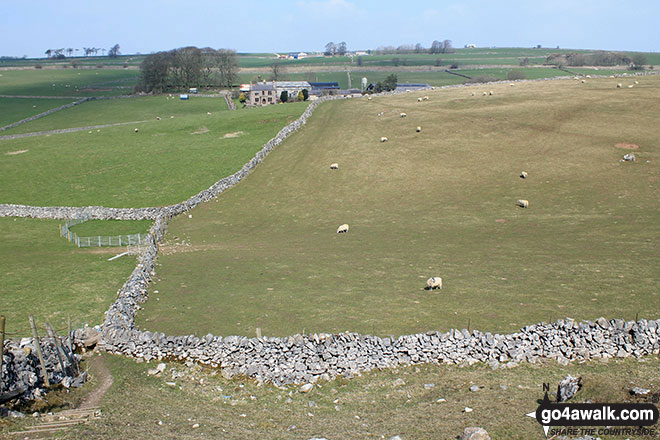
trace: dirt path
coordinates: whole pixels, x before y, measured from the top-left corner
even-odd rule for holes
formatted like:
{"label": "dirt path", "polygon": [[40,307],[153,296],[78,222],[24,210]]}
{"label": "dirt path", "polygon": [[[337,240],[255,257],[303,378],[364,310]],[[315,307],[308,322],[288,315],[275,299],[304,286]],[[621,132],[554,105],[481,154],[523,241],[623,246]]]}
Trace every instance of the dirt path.
{"label": "dirt path", "polygon": [[113,377],[105,362],[104,356],[93,355],[88,361],[90,368],[94,377],[98,379],[99,383],[96,389],[86,396],[79,406],[79,409],[97,408],[105,394],[110,388],[114,382]]}

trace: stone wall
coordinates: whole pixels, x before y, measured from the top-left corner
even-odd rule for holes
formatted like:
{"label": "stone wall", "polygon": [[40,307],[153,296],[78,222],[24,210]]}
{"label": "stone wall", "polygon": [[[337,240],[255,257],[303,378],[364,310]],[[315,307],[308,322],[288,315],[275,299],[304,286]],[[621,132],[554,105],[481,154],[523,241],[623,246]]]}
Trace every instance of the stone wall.
{"label": "stone wall", "polygon": [[47,111],[13,123],[0,128],[0,132],[10,129],[25,123],[30,122],[43,117],[47,116],[51,114],[80,104],[88,101],[95,98],[83,98],[78,101],[51,109]]}

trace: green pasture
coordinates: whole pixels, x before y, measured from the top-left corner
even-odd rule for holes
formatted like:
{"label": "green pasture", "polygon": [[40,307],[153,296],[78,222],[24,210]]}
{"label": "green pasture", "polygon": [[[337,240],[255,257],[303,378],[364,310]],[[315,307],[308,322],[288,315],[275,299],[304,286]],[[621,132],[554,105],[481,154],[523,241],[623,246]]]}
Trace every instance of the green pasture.
{"label": "green pasture", "polygon": [[136,123],[105,128],[0,141],[0,203],[14,203],[44,206],[60,205],[75,206],[101,205],[112,207],[132,207],[155,206],[177,203],[208,187],[220,179],[237,171],[271,138],[284,126],[299,116],[309,103],[296,103],[228,112],[223,98],[193,98],[188,101],[158,97],[89,102],[25,125],[21,129],[25,131],[95,125],[127,121]]}
{"label": "green pasture", "polygon": [[[258,326],[266,336],[297,333],[354,331],[384,335],[468,327],[497,332],[513,331],[527,324],[569,316],[576,319],[660,317],[660,297],[657,289],[660,217],[657,120],[660,79],[648,77],[630,90],[633,79],[592,79],[583,84],[574,80],[488,85],[495,95],[482,97],[483,86],[426,92],[430,100],[417,103],[418,94],[329,102],[319,107],[305,128],[278,147],[249,178],[217,199],[171,221],[158,261],[157,281],[152,284],[150,298],[137,319],[141,327],[173,334],[253,334]],[[629,151],[615,146],[623,142],[639,145],[634,163],[619,161]],[[429,276],[442,276],[445,289],[431,292],[423,289]],[[343,222],[351,225],[348,234],[334,233]],[[515,206],[518,199],[530,200],[528,210]],[[518,178],[523,169],[529,173],[529,179]],[[339,170],[329,170],[332,162],[338,162]]]}
{"label": "green pasture", "polygon": [[104,313],[114,299],[117,291],[129,276],[136,263],[135,257],[127,256],[111,261],[106,260],[119,252],[116,248],[80,249],[59,236],[59,226],[64,221],[15,218],[0,218],[0,313],[6,316],[8,337],[16,338],[30,335],[28,316],[34,314],[40,333],[44,333],[43,324],[48,320],[61,334],[66,333],[67,317],[71,317],[72,324],[75,328],[87,323],[95,326],[103,321]]}
{"label": "green pasture", "polygon": [[81,237],[96,236],[106,236],[129,235],[141,233],[142,234],[148,233],[153,222],[146,220],[129,221],[109,220],[92,220],[70,227],[70,230]]}
{"label": "green pasture", "polygon": [[45,131],[67,128],[72,128],[128,122],[143,121],[155,121],[158,116],[162,121],[171,117],[197,117],[203,120],[207,119],[207,113],[219,114],[228,110],[226,102],[222,97],[216,98],[191,98],[186,101],[179,100],[179,94],[165,95],[87,101],[79,105],[3,132],[3,135]]}
{"label": "green pasture", "polygon": [[[108,69],[27,69],[23,70],[6,70],[0,71],[0,95],[58,96],[109,96],[133,93],[131,89],[124,89],[110,88],[114,86],[133,86],[137,80],[139,72],[132,70]],[[106,85],[105,83],[119,80],[131,80]]]}
{"label": "green pasture", "polygon": [[[14,98],[0,98],[0,127],[7,125],[44,112],[56,107],[75,102],[75,99],[48,99]],[[4,131],[2,134],[6,134]]]}

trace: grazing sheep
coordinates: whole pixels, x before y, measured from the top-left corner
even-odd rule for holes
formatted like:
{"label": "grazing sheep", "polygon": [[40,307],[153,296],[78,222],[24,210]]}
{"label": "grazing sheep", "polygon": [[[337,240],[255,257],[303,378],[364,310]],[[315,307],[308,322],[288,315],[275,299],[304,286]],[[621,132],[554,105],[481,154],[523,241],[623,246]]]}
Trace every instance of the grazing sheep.
{"label": "grazing sheep", "polygon": [[513,87],[516,85],[514,83],[510,83],[510,86]]}
{"label": "grazing sheep", "polygon": [[139,132],[138,128],[136,128],[134,129],[135,133],[138,133]]}
{"label": "grazing sheep", "polygon": [[422,98],[420,96],[417,100],[418,102],[422,102]]}
{"label": "grazing sheep", "polygon": [[400,117],[403,118],[407,116],[407,114],[402,112],[401,114],[400,112]]}
{"label": "grazing sheep", "polygon": [[487,96],[488,94],[485,90],[483,93],[483,96]]}
{"label": "grazing sheep", "polygon": [[632,153],[628,153],[624,155],[622,159],[624,161],[635,161],[635,155]]}
{"label": "grazing sheep", "polygon": [[172,119],[175,117],[172,115],[169,117]]}
{"label": "grazing sheep", "polygon": [[330,169],[338,169],[338,164],[336,163],[334,163],[330,165]]}
{"label": "grazing sheep", "polygon": [[517,203],[518,206],[522,208],[528,208],[529,206],[529,202],[526,200],[518,200]]}
{"label": "grazing sheep", "polygon": [[488,93],[490,96],[494,95],[494,93],[491,89]]}
{"label": "grazing sheep", "polygon": [[372,97],[370,96],[366,99],[371,100],[372,100]]}
{"label": "grazing sheep", "polygon": [[528,176],[527,172],[523,171],[522,171],[520,175],[521,178],[526,179]]}
{"label": "grazing sheep", "polygon": [[589,79],[592,77],[589,75],[584,76]]}
{"label": "grazing sheep", "polygon": [[338,235],[340,233],[347,233],[349,230],[349,225],[347,224],[343,224],[338,227],[337,231]]}
{"label": "grazing sheep", "polygon": [[475,92],[473,92],[472,91],[471,96],[475,96]]}
{"label": "grazing sheep", "polygon": [[424,100],[426,101],[430,99],[429,98],[428,96],[424,96],[423,99]]}
{"label": "grazing sheep", "polygon": [[581,83],[585,83],[586,81],[585,80],[581,80]]}
{"label": "grazing sheep", "polygon": [[422,128],[421,130],[421,126],[417,126],[419,127],[416,127],[416,132],[419,132],[417,133],[421,132]]}
{"label": "grazing sheep", "polygon": [[432,277],[428,279],[426,284],[427,284],[426,290],[442,289],[442,278],[440,277]]}
{"label": "grazing sheep", "polygon": [[639,83],[636,79],[634,82],[635,85],[639,84]]}
{"label": "grazing sheep", "polygon": [[635,86],[631,84],[632,85],[628,85],[628,88],[632,88]]}
{"label": "grazing sheep", "polygon": [[212,115],[212,113],[211,112],[207,112],[207,115]]}
{"label": "grazing sheep", "polygon": [[160,120],[162,119],[158,116],[157,115],[156,120]]}
{"label": "grazing sheep", "polygon": [[388,138],[386,137],[381,137],[380,140],[380,142],[387,142],[388,140]]}
{"label": "grazing sheep", "polygon": [[620,83],[618,83],[616,87],[618,88],[622,88],[622,84]]}

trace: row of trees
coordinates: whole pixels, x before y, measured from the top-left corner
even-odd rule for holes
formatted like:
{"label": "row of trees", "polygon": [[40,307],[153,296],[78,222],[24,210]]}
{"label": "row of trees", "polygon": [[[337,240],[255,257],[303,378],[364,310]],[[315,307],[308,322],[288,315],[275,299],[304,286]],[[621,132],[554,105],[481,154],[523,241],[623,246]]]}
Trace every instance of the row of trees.
{"label": "row of trees", "polygon": [[235,50],[225,49],[199,48],[191,46],[155,53],[147,56],[140,66],[141,74],[136,90],[146,92],[160,92],[170,89],[177,89],[202,86],[213,86],[232,87],[237,79],[238,67]]}
{"label": "row of trees", "polygon": [[624,53],[600,51],[592,54],[586,53],[571,53],[551,54],[546,57],[546,63],[556,65],[560,67],[569,66],[583,66],[587,65],[602,66],[629,65],[633,69],[638,70],[642,70],[647,63],[647,59],[645,55],[640,53],[630,56]]}
{"label": "row of trees", "polygon": [[333,42],[327,43],[325,47],[324,55],[328,56],[332,56],[337,55],[344,56],[347,51],[347,46],[346,42],[341,42],[337,44]]}
{"label": "row of trees", "polygon": [[451,40],[445,40],[441,41],[435,39],[432,43],[430,48],[425,48],[420,42],[414,45],[408,44],[401,45],[397,47],[391,46],[379,46],[374,52],[378,54],[411,54],[415,53],[419,54],[426,53],[432,54],[449,53],[455,53],[455,49],[453,48]]}
{"label": "row of trees", "polygon": [[[64,48],[52,49],[50,48],[45,51],[45,55],[50,58],[63,59],[67,57],[65,56],[71,57],[74,52],[78,52],[81,50],[77,48]],[[93,55],[96,56],[100,50],[105,57],[106,49],[102,48],[88,47],[83,47],[83,51],[85,56]],[[116,44],[107,50],[108,56],[112,58],[116,58],[120,53],[120,48],[119,44]],[[66,53],[66,56],[63,54]]]}

